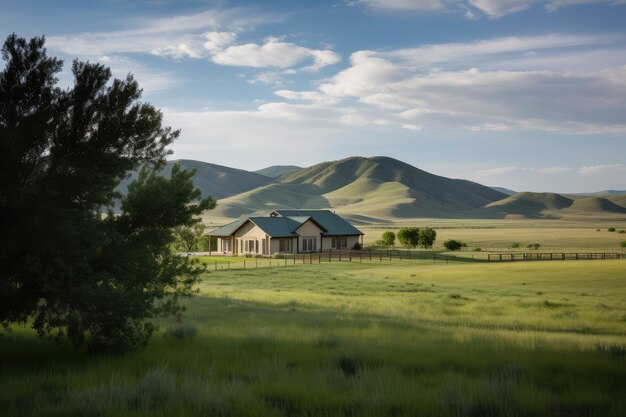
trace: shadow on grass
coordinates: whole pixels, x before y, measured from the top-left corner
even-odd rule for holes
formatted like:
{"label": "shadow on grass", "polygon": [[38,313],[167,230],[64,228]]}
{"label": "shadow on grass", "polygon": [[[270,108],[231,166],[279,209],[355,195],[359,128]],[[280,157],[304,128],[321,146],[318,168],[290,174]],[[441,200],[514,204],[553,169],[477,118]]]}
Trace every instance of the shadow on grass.
{"label": "shadow on grass", "polygon": [[[223,298],[198,297],[191,307],[195,314],[187,323],[198,327],[197,337],[181,340],[159,334],[153,337],[149,346],[120,357],[90,356],[67,345],[35,340],[33,333],[22,331],[0,337],[0,406],[6,416],[51,415],[292,415],[329,416],[352,415],[549,416],[619,415],[625,404],[622,389],[626,368],[621,349],[613,347],[584,351],[562,349],[558,344],[547,346],[522,346],[485,336],[455,338],[456,331],[439,331],[429,325],[402,321],[376,314],[349,314],[342,310],[313,310],[294,301],[276,305]],[[203,315],[202,307],[211,312]]]}

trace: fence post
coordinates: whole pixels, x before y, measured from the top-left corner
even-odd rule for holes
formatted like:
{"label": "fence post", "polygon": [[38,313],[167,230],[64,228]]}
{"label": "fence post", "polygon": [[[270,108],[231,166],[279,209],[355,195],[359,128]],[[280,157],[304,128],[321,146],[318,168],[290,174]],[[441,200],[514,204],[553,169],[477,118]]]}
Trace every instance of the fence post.
{"label": "fence post", "polygon": [[339,262],[343,261],[342,260],[342,255],[341,257],[342,254],[340,250],[339,252]]}
{"label": "fence post", "polygon": [[293,263],[295,266],[296,262],[296,255],[297,254],[293,253]]}
{"label": "fence post", "polygon": [[352,262],[352,252],[350,249],[349,254],[349,262]]}

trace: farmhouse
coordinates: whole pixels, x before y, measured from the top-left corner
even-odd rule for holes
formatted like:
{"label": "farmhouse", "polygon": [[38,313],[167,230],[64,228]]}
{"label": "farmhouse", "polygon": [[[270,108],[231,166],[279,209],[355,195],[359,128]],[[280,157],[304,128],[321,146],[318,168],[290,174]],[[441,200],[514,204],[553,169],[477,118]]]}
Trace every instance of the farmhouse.
{"label": "farmhouse", "polygon": [[335,249],[350,249],[362,239],[363,233],[341,217],[328,210],[275,210],[266,215],[252,216],[243,217],[218,229],[211,231],[209,235],[218,239],[218,251],[228,254],[237,255],[253,254],[270,255],[277,253],[306,253],[328,251]]}

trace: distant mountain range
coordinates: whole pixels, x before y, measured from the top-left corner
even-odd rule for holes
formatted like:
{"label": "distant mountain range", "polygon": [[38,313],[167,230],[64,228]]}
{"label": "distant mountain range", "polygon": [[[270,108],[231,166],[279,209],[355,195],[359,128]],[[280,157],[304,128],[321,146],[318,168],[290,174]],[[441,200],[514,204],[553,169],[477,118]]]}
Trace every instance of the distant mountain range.
{"label": "distant mountain range", "polygon": [[286,208],[332,209],[356,222],[390,221],[423,217],[452,218],[567,218],[571,219],[612,218],[626,219],[626,193],[612,190],[582,195],[570,194],[517,192],[505,188],[489,187],[470,181],[437,176],[400,161],[386,157],[351,157],[336,161],[324,162],[305,168],[289,165],[272,166],[253,172],[192,160],[169,161],[162,173],[168,176],[174,163],[178,163],[185,169],[196,169],[194,181],[204,194],[218,199],[218,206],[210,215],[222,218],[234,218],[257,211]]}

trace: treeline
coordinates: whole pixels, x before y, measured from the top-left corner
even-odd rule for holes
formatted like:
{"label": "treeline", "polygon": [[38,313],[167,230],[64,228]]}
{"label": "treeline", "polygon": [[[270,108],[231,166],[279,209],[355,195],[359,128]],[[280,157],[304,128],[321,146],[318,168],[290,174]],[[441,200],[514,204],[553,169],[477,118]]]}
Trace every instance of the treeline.
{"label": "treeline", "polygon": [[408,248],[415,248],[420,246],[426,249],[432,248],[437,238],[437,234],[435,230],[429,227],[424,227],[420,228],[416,227],[404,227],[399,229],[397,233],[391,231],[387,231],[382,234],[382,239],[375,242],[376,246],[381,246],[392,247],[396,246],[396,241],[401,246]]}

